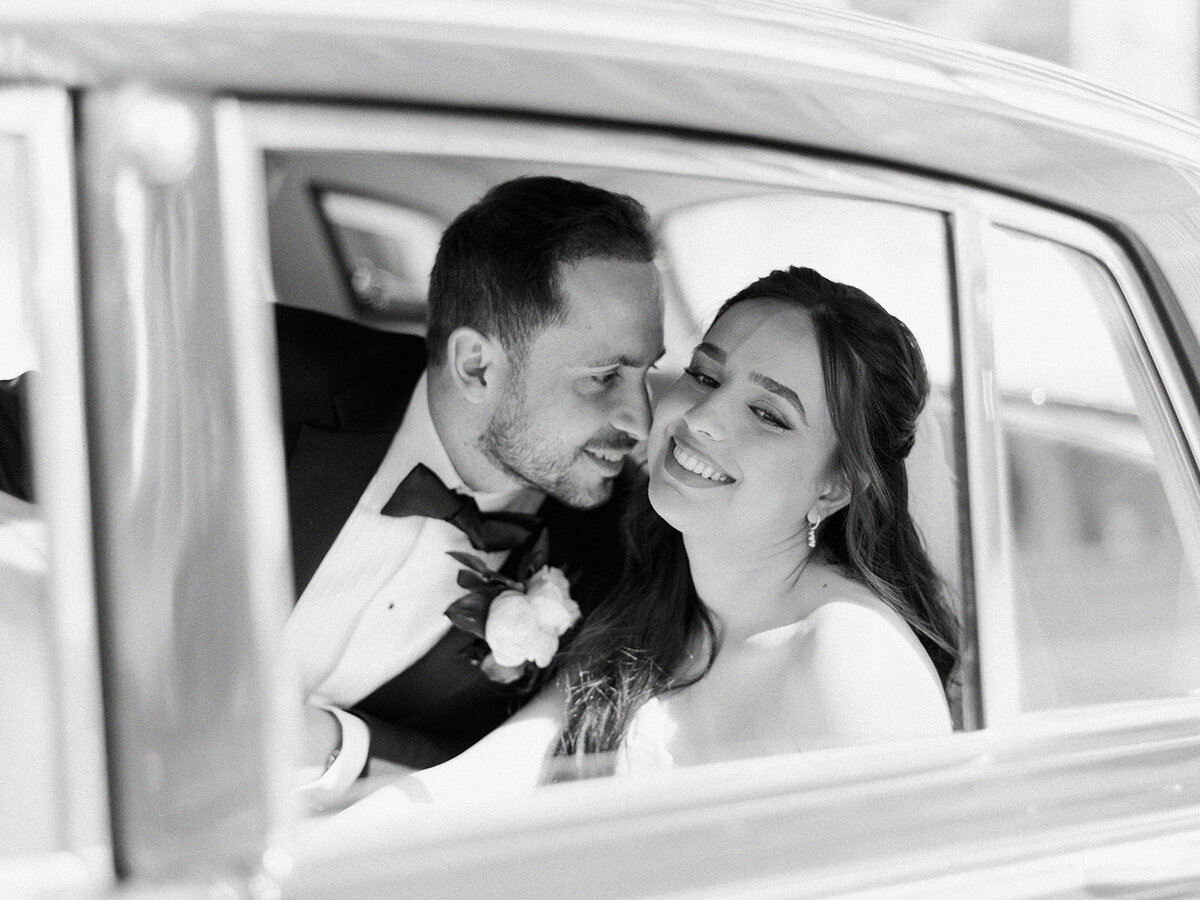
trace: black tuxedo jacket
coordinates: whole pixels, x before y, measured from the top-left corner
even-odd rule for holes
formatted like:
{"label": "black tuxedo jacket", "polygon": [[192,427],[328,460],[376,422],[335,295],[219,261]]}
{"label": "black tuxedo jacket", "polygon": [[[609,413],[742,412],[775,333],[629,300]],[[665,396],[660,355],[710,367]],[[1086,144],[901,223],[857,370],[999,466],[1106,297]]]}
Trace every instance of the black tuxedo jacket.
{"label": "black tuxedo jacket", "polygon": [[[414,336],[383,332],[319,313],[278,305],[276,315],[296,597],[302,593],[382,461],[401,422],[414,386],[426,365],[425,342]],[[454,627],[422,658],[353,707],[371,727],[371,755],[422,768],[446,760],[473,743],[513,713],[525,701],[527,693],[490,681],[468,657],[473,636]],[[577,511],[549,498],[540,511],[550,533],[550,564],[562,567],[572,583],[572,594],[586,615],[613,583],[618,572],[618,516],[629,481],[622,478],[612,500],[596,510]]]}

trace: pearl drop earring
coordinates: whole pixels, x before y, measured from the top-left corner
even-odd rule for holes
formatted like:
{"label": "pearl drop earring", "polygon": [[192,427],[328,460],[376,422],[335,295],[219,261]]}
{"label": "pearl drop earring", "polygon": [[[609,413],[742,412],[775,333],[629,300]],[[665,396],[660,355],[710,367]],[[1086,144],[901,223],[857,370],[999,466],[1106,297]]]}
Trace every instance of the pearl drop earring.
{"label": "pearl drop earring", "polygon": [[817,530],[820,520],[820,516],[818,513],[815,519],[808,517],[809,529],[808,528],[807,542],[809,547],[815,549],[817,544]]}

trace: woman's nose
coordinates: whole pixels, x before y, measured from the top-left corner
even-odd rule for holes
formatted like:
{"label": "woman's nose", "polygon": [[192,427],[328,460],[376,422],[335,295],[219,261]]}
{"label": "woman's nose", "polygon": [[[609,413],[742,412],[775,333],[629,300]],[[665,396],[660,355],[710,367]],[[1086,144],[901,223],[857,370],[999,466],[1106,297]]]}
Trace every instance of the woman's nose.
{"label": "woman's nose", "polygon": [[718,391],[711,391],[698,400],[682,417],[689,430],[695,433],[703,434],[715,441],[722,441],[726,438],[725,416],[722,410],[722,402]]}

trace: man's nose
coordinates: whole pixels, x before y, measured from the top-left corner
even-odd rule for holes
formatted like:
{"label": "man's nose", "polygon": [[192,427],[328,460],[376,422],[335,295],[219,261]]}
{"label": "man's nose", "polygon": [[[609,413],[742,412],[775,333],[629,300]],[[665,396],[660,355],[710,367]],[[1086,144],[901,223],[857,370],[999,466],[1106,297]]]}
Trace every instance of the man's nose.
{"label": "man's nose", "polygon": [[644,379],[631,379],[626,385],[625,389],[621,391],[620,400],[613,410],[610,421],[614,427],[628,434],[636,441],[644,441],[648,436],[651,419],[651,411],[647,386]]}

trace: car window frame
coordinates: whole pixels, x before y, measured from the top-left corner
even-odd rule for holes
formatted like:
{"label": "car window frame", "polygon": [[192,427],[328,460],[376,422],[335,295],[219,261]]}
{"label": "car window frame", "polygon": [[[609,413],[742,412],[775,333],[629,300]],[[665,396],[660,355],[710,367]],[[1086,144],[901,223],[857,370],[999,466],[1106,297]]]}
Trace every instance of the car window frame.
{"label": "car window frame", "polygon": [[[602,150],[596,147],[590,128],[574,124],[506,119],[459,112],[230,100],[240,108],[252,179],[263,168],[257,155],[272,150],[438,153],[537,159],[550,163],[597,164],[740,179],[767,188],[914,206],[947,216],[953,273],[961,410],[967,420],[960,436],[966,480],[963,553],[969,558],[968,612],[982,608],[980,656],[988,658],[978,683],[988,685],[978,710],[967,712],[968,724],[1000,724],[1021,714],[1014,689],[1016,644],[1012,629],[1011,536],[1007,522],[1007,488],[991,353],[990,315],[984,290],[982,230],[995,224],[1069,246],[1097,260],[1111,274],[1126,302],[1118,311],[1144,367],[1162,383],[1157,414],[1160,434],[1155,444],[1171,447],[1170,486],[1189,498],[1194,520],[1200,522],[1200,490],[1179,472],[1188,469],[1195,475],[1195,447],[1200,446],[1200,420],[1150,292],[1124,248],[1092,222],[1023,200],[956,183],[861,162],[755,146],[751,141],[736,146],[639,129],[609,130]],[[267,261],[258,261],[264,301],[275,302]],[[255,220],[266,222],[265,201],[252,200]],[[1173,408],[1187,411],[1178,420]],[[968,665],[975,659],[968,646]]]}
{"label": "car window frame", "polygon": [[[915,208],[938,216],[946,222],[948,238],[955,197],[944,183],[878,166],[813,156],[741,143],[733,155],[731,145],[701,138],[681,137],[650,129],[605,129],[605,142],[595,142],[593,128],[575,123],[489,116],[485,114],[369,106],[346,107],[328,103],[229,99],[221,101],[231,122],[236,121],[242,153],[237,166],[251,187],[242,215],[255,231],[259,258],[250,265],[259,275],[260,300],[269,305],[279,302],[272,279],[264,156],[271,151],[406,153],[540,161],[550,165],[594,166],[741,181],[766,193],[795,191],[838,199]],[[964,631],[968,665],[974,658],[973,597],[969,595],[969,531],[959,509],[962,601],[969,627]],[[982,719],[976,690],[967,690],[962,699],[964,729],[974,729]],[[956,284],[949,286],[951,343],[954,344]],[[951,402],[958,403],[958,357],[952,361]],[[668,309],[668,320],[675,316],[697,326],[690,309]],[[962,459],[950,461],[957,483],[965,483],[964,472],[954,469]],[[947,265],[953,274],[953,247],[949,247]]]}
{"label": "car window frame", "polygon": [[[1000,726],[1034,714],[1021,709],[1012,543],[1008,475],[999,411],[1000,397],[992,353],[991,316],[986,289],[985,228],[1000,227],[1069,247],[1097,262],[1111,278],[1121,299],[1101,300],[1107,324],[1121,326],[1112,336],[1122,354],[1133,353],[1155,404],[1151,410],[1140,410],[1170,502],[1177,508],[1183,546],[1200,547],[1200,415],[1152,291],[1115,235],[1079,217],[971,187],[955,187],[958,278],[961,317],[964,387],[970,399],[963,405],[969,419],[966,430],[968,443],[975,441],[968,465],[971,524],[974,539],[989,551],[975,555],[976,596],[989,598],[975,607],[979,618],[979,678],[985,726]],[[1146,704],[1140,701],[1128,705],[1133,720],[1145,717]]]}
{"label": "car window frame", "polygon": [[30,392],[31,459],[35,497],[46,524],[48,566],[46,588],[57,741],[62,773],[48,801],[56,805],[61,826],[59,849],[48,853],[0,860],[0,882],[11,889],[37,891],[103,888],[114,880],[101,671],[101,652],[95,593],[81,329],[81,298],[76,220],[74,110],[68,91],[51,85],[0,85],[0,133],[22,140],[27,148],[28,199],[33,242],[32,311],[40,377],[36,390]]}

